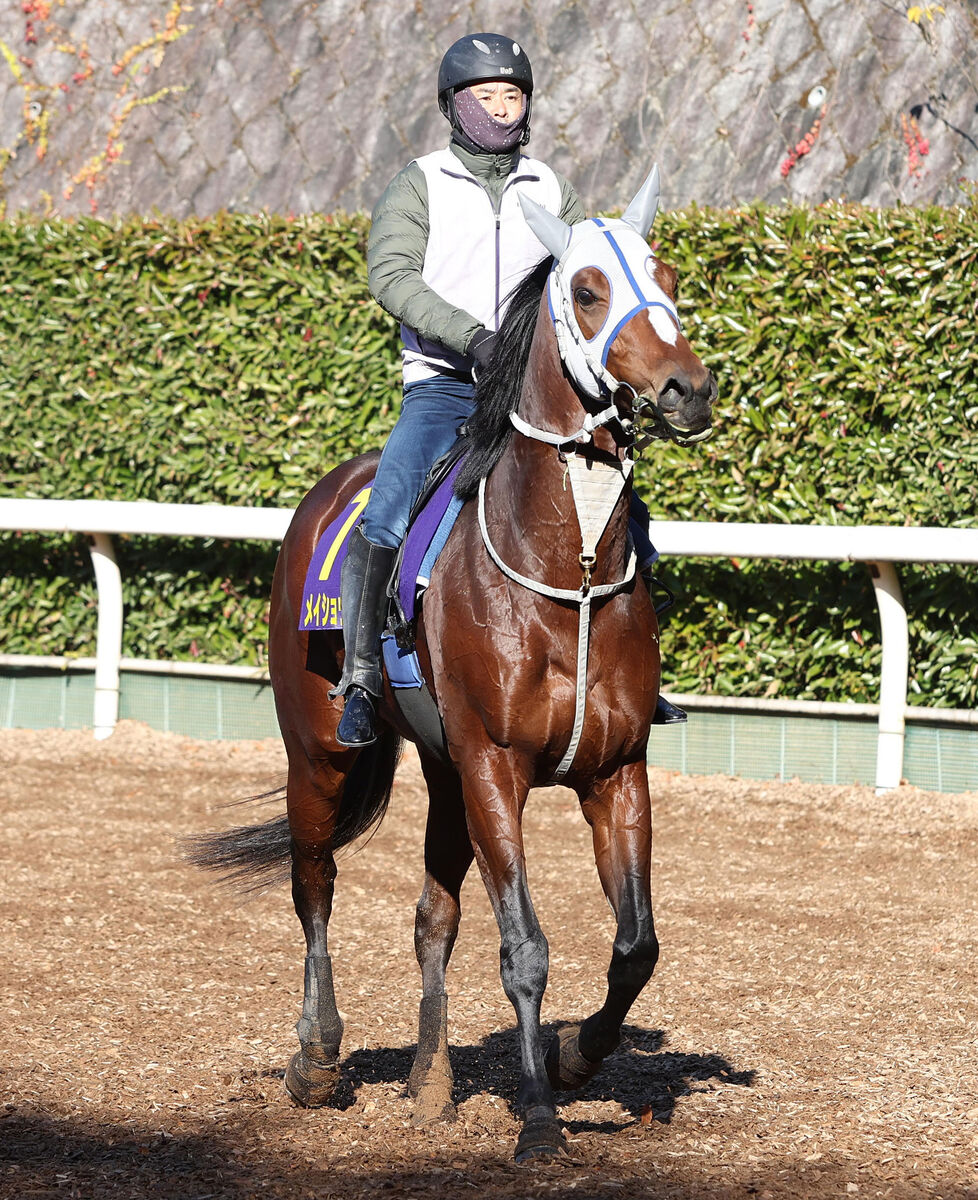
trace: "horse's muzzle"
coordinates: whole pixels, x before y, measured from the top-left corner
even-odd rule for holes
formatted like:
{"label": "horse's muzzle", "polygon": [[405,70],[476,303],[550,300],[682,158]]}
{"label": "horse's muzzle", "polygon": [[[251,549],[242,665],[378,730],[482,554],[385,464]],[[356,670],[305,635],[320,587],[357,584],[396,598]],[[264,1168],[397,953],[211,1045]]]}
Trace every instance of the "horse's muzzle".
{"label": "horse's muzzle", "polygon": [[[691,445],[708,439],[712,434],[712,408],[718,393],[716,381],[711,372],[705,371],[702,380],[695,382],[682,372],[671,376],[657,394],[642,393],[638,398],[637,423],[646,425],[646,430],[653,437],[670,440],[680,445]],[[645,417],[651,417],[650,426],[646,424]]]}

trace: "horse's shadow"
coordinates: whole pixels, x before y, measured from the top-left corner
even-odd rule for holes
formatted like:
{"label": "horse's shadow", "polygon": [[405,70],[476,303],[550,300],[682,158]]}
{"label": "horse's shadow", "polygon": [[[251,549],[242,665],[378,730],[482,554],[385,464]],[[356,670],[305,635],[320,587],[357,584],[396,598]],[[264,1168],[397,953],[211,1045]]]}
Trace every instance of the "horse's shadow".
{"label": "horse's shadow", "polygon": [[[756,1075],[752,1069],[738,1070],[719,1054],[696,1054],[664,1050],[667,1040],[666,1032],[625,1025],[620,1045],[595,1078],[576,1092],[559,1094],[558,1101],[614,1101],[635,1120],[669,1122],[679,1100],[714,1080],[720,1085],[752,1086]],[[490,1034],[477,1045],[452,1046],[450,1052],[455,1081],[453,1096],[458,1105],[477,1095],[492,1094],[512,1105],[519,1083],[519,1046],[515,1027]],[[342,1108],[353,1102],[357,1088],[363,1084],[406,1082],[416,1052],[414,1046],[353,1051],[345,1060]],[[609,1132],[620,1127],[621,1122],[575,1119],[564,1122],[572,1132],[595,1131]],[[559,1023],[544,1026],[545,1045]]]}

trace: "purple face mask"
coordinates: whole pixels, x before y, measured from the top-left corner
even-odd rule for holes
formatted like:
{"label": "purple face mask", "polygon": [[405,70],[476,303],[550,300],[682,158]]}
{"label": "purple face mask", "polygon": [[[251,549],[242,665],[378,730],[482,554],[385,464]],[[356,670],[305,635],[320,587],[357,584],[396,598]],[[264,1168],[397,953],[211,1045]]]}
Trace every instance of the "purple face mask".
{"label": "purple face mask", "polygon": [[455,107],[459,125],[462,131],[476,146],[489,153],[502,153],[512,150],[521,140],[526,125],[527,97],[523,94],[521,114],[512,122],[506,125],[492,117],[468,88],[461,88],[455,94]]}

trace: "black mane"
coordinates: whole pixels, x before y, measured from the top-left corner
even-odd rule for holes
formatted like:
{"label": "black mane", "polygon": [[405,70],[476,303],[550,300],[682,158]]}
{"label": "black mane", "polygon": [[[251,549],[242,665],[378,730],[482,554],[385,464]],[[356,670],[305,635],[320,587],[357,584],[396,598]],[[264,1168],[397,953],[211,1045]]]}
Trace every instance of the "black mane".
{"label": "black mane", "polygon": [[467,423],[468,451],[454,485],[455,494],[464,500],[476,495],[480,480],[488,475],[500,459],[513,432],[510,416],[520,397],[541,296],[552,264],[552,258],[545,258],[513,292],[489,362],[480,372],[475,393],[476,411]]}

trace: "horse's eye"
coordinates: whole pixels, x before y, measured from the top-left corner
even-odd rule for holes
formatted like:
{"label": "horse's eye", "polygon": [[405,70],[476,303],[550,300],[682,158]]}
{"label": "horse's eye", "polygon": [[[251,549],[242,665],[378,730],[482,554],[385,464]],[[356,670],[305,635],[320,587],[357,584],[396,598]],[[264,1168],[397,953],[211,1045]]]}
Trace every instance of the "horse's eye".
{"label": "horse's eye", "polygon": [[584,287],[575,288],[574,296],[576,303],[586,309],[592,306],[597,302],[597,298],[593,292],[589,289]]}

